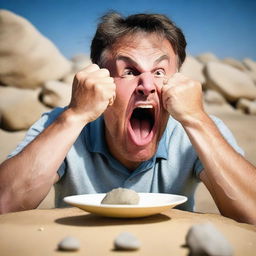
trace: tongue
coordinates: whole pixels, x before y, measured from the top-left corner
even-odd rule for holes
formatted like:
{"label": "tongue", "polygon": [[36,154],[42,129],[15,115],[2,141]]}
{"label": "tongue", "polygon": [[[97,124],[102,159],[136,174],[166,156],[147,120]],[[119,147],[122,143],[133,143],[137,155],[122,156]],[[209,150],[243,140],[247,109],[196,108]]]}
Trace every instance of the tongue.
{"label": "tongue", "polygon": [[151,130],[150,123],[148,120],[144,119],[131,118],[131,125],[133,129],[134,133],[138,139],[142,139],[146,138],[149,134]]}

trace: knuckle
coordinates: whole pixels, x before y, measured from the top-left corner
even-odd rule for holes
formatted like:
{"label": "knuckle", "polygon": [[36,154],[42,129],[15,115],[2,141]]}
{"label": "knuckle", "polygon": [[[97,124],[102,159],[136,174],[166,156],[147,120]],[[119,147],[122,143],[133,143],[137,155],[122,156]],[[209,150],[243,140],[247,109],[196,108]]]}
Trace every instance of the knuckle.
{"label": "knuckle", "polygon": [[102,91],[102,87],[101,84],[97,83],[94,84],[94,89],[96,93],[101,92]]}
{"label": "knuckle", "polygon": [[99,70],[99,66],[96,64],[90,64],[78,72],[82,72],[84,74],[88,74],[92,72],[94,72],[98,70]]}
{"label": "knuckle", "polygon": [[201,87],[201,83],[199,81],[195,80],[189,80],[188,83],[189,86],[194,87],[200,88]]}
{"label": "knuckle", "polygon": [[98,65],[93,63],[94,64],[91,64],[84,69],[84,71],[89,73],[100,69]]}
{"label": "knuckle", "polygon": [[175,73],[178,75],[176,76],[182,79],[188,79],[188,77],[182,73],[178,72],[180,73]]}
{"label": "knuckle", "polygon": [[114,78],[112,77],[108,77],[107,81],[112,84],[116,84],[114,82]]}
{"label": "knuckle", "polygon": [[97,67],[99,70],[99,66],[97,64],[93,63],[88,66],[96,69]]}
{"label": "knuckle", "polygon": [[79,81],[84,79],[84,73],[81,71],[77,72],[75,75],[75,79]]}
{"label": "knuckle", "polygon": [[100,69],[103,74],[107,76],[110,76],[110,73],[108,69],[104,68]]}
{"label": "knuckle", "polygon": [[183,74],[178,72],[179,73],[175,73],[172,77],[172,78],[176,79],[174,78],[179,79],[184,78],[184,75]]}
{"label": "knuckle", "polygon": [[89,77],[85,78],[85,84],[89,86],[92,86],[95,82],[93,78]]}

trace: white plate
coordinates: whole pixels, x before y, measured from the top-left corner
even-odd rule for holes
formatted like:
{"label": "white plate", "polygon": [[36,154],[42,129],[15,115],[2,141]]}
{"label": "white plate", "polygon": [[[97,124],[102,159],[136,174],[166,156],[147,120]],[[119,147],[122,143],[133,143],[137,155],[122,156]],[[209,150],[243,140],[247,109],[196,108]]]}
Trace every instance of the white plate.
{"label": "white plate", "polygon": [[174,207],[187,201],[187,197],[178,195],[171,194],[157,193],[138,193],[140,198],[139,204],[135,205],[119,205],[101,204],[102,199],[107,195],[102,193],[100,194],[90,194],[70,196],[64,198],[65,202],[71,205],[79,208],[91,213],[94,213],[99,215],[111,217],[126,218],[132,218],[148,216],[160,213],[166,210]]}

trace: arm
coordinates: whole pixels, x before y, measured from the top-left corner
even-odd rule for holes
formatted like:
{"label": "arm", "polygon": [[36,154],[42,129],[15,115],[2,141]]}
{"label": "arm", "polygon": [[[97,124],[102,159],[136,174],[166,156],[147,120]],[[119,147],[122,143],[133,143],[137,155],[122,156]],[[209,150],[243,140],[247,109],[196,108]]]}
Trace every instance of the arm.
{"label": "arm", "polygon": [[172,116],[182,124],[201,161],[204,166],[204,170],[200,173],[200,178],[204,183],[210,192],[218,208],[223,215],[239,221],[256,224],[256,188],[255,184],[256,180],[256,168],[251,164],[242,156],[233,149],[225,140],[212,120],[205,112],[202,105],[202,94],[201,85],[197,82],[188,79],[180,74],[176,74],[169,80],[168,85],[163,87],[163,100],[165,107]]}
{"label": "arm", "polygon": [[106,69],[99,69],[98,65],[93,64],[78,73],[75,78],[73,84],[71,101],[69,107],[48,127],[29,144],[17,155],[7,160],[0,165],[0,213],[36,208],[48,193],[51,187],[59,178],[57,172],[67,153],[85,125],[100,116],[108,106],[110,101],[115,96],[115,84]]}

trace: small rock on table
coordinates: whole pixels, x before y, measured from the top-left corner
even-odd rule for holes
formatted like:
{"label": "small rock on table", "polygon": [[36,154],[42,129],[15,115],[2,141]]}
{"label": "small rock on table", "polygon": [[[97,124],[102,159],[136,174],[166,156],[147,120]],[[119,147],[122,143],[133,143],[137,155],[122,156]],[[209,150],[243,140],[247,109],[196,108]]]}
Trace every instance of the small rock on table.
{"label": "small rock on table", "polygon": [[198,256],[202,255],[213,256],[232,256],[233,254],[233,250],[230,244],[224,236],[223,234],[218,231],[215,227],[215,226],[210,223],[205,223],[201,224],[196,224],[191,227],[188,232],[186,236],[186,245],[189,247],[190,251],[190,256]]}
{"label": "small rock on table", "polygon": [[116,250],[126,250],[130,251],[133,250],[137,250],[139,249],[141,245],[140,242],[132,233],[128,232],[123,232],[119,234],[114,241],[114,246]]}
{"label": "small rock on table", "polygon": [[58,249],[62,251],[76,251],[80,249],[80,244],[79,240],[76,239],[76,238],[69,236],[60,241],[58,245]]}

